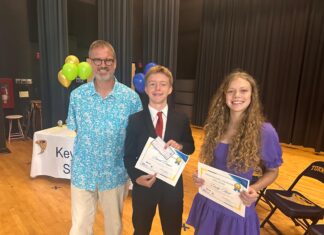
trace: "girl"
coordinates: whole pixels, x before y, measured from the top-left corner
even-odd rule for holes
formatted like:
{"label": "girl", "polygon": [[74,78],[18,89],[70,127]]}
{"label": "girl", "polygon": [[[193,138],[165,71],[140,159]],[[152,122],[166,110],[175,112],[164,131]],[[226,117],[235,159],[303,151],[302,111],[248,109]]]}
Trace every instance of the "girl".
{"label": "girl", "polygon": [[[244,205],[246,205],[245,218],[239,215],[198,193],[194,199],[187,223],[195,227],[195,235],[238,234],[255,235],[260,233],[258,217],[256,213],[254,203],[258,196],[258,191],[266,187],[274,181],[278,175],[278,168],[282,163],[282,153],[277,134],[275,130],[270,123],[265,123],[261,108],[256,82],[250,75],[242,71],[234,71],[225,78],[212,101],[205,127],[205,136],[200,155],[200,162],[210,165],[219,169],[251,180],[254,169],[261,164],[265,170],[263,175],[258,181],[251,185],[246,192],[241,192],[240,197]],[[195,183],[199,188],[203,183],[203,179],[198,178],[196,172],[193,177]]]}

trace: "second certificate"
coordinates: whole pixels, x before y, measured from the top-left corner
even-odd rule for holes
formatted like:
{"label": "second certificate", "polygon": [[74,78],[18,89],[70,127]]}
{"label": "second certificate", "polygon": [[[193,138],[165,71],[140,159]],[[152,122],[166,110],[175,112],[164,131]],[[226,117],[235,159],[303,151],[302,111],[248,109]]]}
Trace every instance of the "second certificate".
{"label": "second certificate", "polygon": [[204,184],[199,188],[199,193],[232,211],[238,214],[243,217],[245,217],[245,207],[239,196],[241,191],[244,190],[246,191],[249,186],[249,180],[238,176],[209,166],[198,162],[198,176],[204,180]]}

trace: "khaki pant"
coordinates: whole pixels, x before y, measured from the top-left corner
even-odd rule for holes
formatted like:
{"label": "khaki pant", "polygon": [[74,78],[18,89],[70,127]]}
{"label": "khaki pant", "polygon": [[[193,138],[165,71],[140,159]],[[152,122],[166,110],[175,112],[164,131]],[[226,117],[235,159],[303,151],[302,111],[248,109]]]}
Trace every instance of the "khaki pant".
{"label": "khaki pant", "polygon": [[124,200],[127,196],[128,190],[128,184],[122,185],[116,188],[110,190],[100,191],[91,191],[80,189],[76,187],[71,184],[71,204],[72,222],[72,226],[70,231],[70,235],[93,235],[93,223],[94,223],[98,200],[101,206],[104,215],[105,235],[120,235],[122,232],[122,218],[123,204]]}

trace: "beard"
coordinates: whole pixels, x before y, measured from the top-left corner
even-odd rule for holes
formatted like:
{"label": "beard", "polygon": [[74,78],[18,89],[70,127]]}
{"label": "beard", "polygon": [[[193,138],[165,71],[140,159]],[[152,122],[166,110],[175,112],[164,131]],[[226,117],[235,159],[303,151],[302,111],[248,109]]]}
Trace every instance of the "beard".
{"label": "beard", "polygon": [[[108,81],[114,78],[114,75],[111,73],[109,73],[108,69],[104,67],[105,68],[100,68],[100,69],[95,75],[96,79],[98,79],[100,81]],[[103,76],[101,74],[100,76],[100,71],[103,71],[108,72],[107,74]]]}
{"label": "beard", "polygon": [[102,76],[98,74],[94,77],[98,80],[101,81],[108,81],[112,79],[113,77],[114,76],[109,74],[105,76]]}

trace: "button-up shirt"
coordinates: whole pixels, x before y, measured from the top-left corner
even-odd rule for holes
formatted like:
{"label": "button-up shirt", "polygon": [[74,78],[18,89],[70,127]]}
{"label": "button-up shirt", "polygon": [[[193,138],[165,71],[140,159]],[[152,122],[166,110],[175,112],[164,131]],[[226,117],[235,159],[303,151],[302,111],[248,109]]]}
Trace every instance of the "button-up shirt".
{"label": "button-up shirt", "polygon": [[74,145],[74,152],[72,160],[71,175],[71,181],[74,186],[84,189],[93,191],[97,189],[101,191],[115,188],[125,183],[128,177],[123,162],[125,133],[129,115],[139,111],[142,109],[140,98],[135,92],[115,79],[115,83],[112,91],[107,97],[103,98],[95,91],[94,81],[83,85],[71,92],[67,124],[68,128],[72,130],[76,130],[77,134]]}

